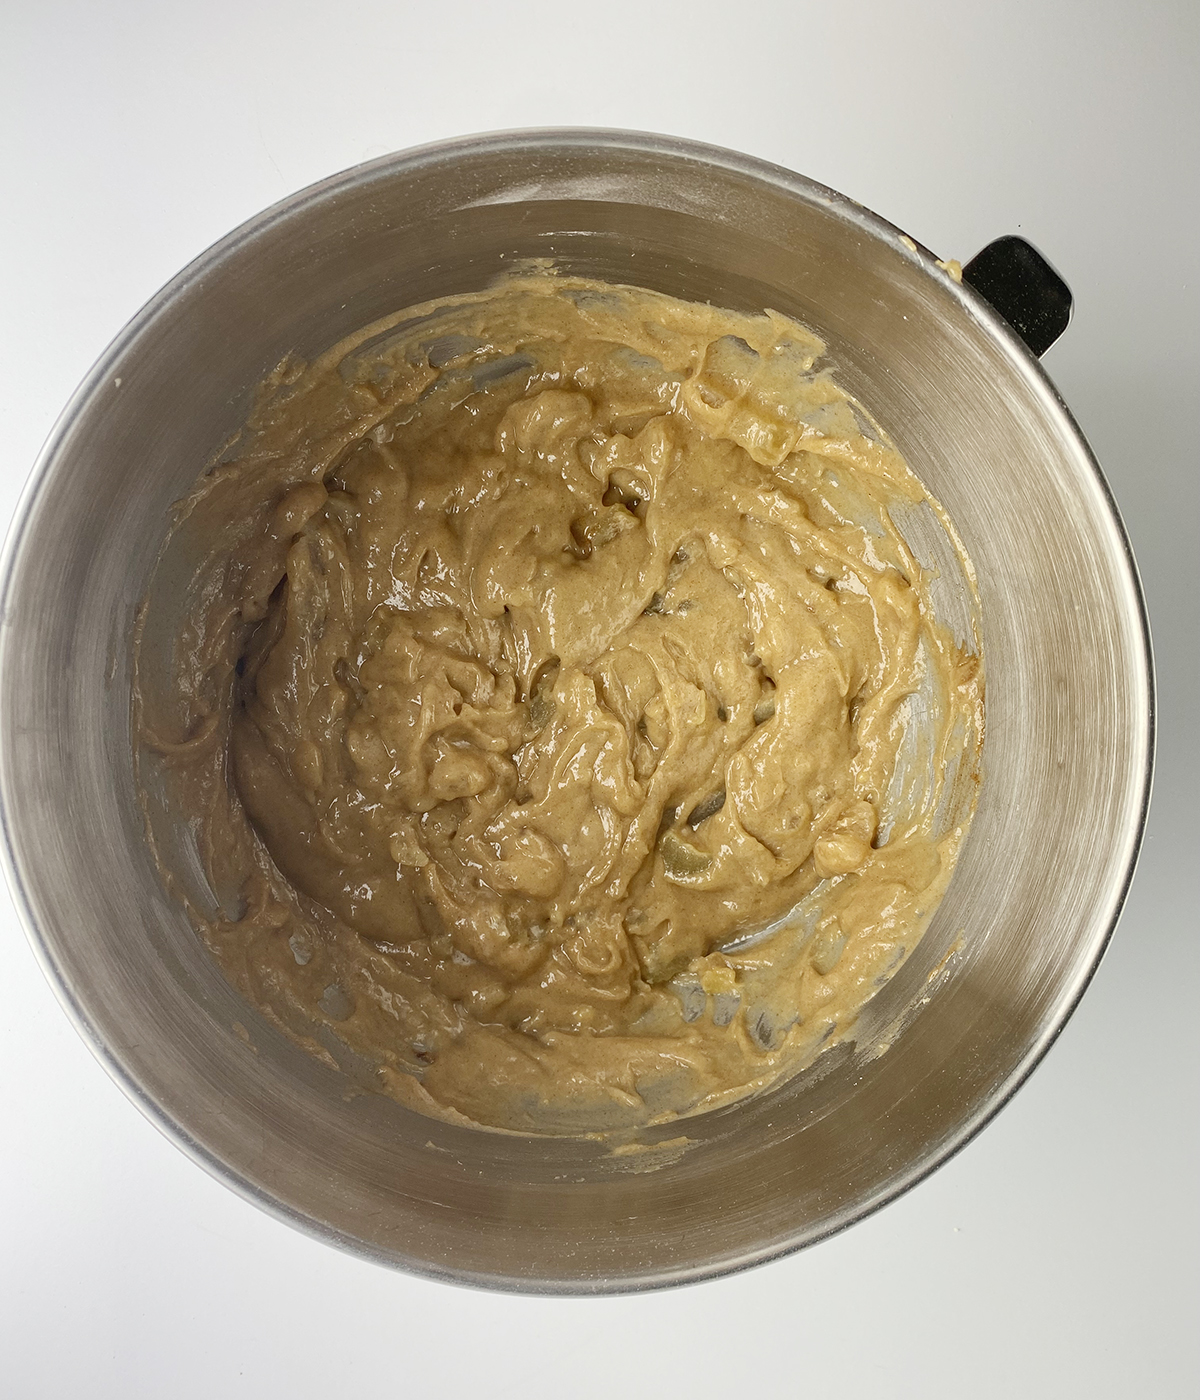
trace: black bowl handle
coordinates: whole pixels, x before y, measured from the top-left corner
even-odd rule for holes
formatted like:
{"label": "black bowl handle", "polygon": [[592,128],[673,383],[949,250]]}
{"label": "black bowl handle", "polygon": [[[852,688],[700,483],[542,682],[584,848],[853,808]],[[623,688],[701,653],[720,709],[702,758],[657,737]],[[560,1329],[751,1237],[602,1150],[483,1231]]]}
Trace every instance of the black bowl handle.
{"label": "black bowl handle", "polygon": [[1017,235],[1005,235],[988,244],[962,268],[962,278],[994,308],[1022,339],[1034,355],[1040,357],[1064,332],[1070,320],[1072,308],[1072,296],[1067,284],[1036,248]]}

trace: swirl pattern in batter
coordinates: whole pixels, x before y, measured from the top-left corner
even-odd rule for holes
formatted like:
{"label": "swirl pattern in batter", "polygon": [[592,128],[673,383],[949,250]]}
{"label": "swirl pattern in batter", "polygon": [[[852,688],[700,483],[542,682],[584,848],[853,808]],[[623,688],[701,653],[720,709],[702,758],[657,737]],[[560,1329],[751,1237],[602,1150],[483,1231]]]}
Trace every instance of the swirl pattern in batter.
{"label": "swirl pattern in batter", "polygon": [[[322,1054],[334,1041],[366,1058],[379,1086],[426,1111],[527,1132],[596,1130],[704,1108],[768,1083],[850,1026],[860,1005],[914,944],[948,881],[970,812],[942,789],[973,764],[983,730],[980,665],[936,620],[924,571],[892,516],[928,499],[920,483],[818,363],[824,347],[805,329],[773,313],[745,317],[639,290],[544,274],[513,278],[500,290],[415,309],[344,342],[310,365],[281,366],[232,455],[201,481],[166,549],[202,540],[169,697],[156,707],[142,693],[144,738],[171,771],[176,808],[192,821],[221,910],[192,909],[213,952],[251,1002]],[[926,765],[917,792],[901,771],[905,751]]]}

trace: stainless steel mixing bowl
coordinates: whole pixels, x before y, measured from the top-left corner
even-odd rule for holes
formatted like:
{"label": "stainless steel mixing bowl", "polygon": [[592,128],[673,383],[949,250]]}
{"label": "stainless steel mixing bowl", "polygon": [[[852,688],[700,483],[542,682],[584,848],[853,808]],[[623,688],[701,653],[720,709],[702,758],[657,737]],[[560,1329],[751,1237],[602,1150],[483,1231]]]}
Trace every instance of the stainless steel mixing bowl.
{"label": "stainless steel mixing bowl", "polygon": [[[775,166],[687,142],[607,131],[495,135],[399,154],[336,176],[254,218],[179,274],[118,337],[68,405],[35,470],[6,548],[0,634],[0,801],[11,890],[52,985],[96,1054],[139,1107],[201,1165],[271,1213],[364,1256],[433,1276],[533,1292],[602,1292],[694,1280],[780,1255],[846,1226],[911,1186],[979,1130],[1038,1062],[1083,992],[1118,916],[1138,849],[1149,785],[1153,716],[1149,644],[1133,559],[1105,484],[1084,440],[1035,358],[988,305],[894,228],[845,198]],[[287,351],[309,354],[388,312],[429,298],[484,286],[515,257],[549,256],[573,270],[745,309],[778,308],[826,337],[844,385],[871,409],[955,521],[979,574],[988,674],[985,774],[974,826],[949,892],[922,945],[864,1013],[857,1041],[829,1051],[812,1070],[745,1103],[643,1133],[624,1153],[590,1141],[527,1139],[438,1124],[365,1092],[275,1034],[228,987],[154,871],[134,791],[130,730],[130,630],[174,503],[245,416],[253,388]]]}

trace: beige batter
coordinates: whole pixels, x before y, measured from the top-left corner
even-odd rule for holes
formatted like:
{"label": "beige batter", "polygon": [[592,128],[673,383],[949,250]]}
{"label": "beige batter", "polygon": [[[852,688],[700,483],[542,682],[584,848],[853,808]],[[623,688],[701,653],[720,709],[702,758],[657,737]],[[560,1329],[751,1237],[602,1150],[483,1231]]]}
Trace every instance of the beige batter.
{"label": "beige batter", "polygon": [[204,541],[167,698],[151,705],[140,683],[142,738],[194,833],[221,910],[191,907],[210,948],[248,1000],[319,1053],[349,1048],[377,1086],[426,1111],[529,1132],[600,1130],[707,1107],[767,1083],[849,1027],[862,1003],[912,948],[948,881],[970,808],[948,822],[944,775],[972,767],[982,731],[981,668],[934,619],[927,577],[892,518],[927,498],[919,482],[817,363],[824,349],[810,333],[778,315],[740,316],[642,291],[538,273],[512,279],[496,292],[414,309],[342,343],[312,364],[280,367],[235,448],[184,504],[166,553]]}

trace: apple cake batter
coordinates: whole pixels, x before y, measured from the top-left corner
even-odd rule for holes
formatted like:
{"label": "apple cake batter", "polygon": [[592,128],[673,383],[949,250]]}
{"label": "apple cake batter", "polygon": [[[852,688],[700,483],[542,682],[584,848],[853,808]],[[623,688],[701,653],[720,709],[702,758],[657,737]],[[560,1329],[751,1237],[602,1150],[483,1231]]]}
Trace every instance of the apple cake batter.
{"label": "apple cake batter", "polygon": [[820,365],[822,344],[783,316],[739,314],[538,270],[486,292],[409,310],[346,340],[310,364],[285,362],[267,384],[242,435],[182,506],[169,543],[205,541],[190,584],[169,696],[152,704],[139,683],[141,762],[168,774],[174,809],[190,824],[218,905],[189,907],[209,947],[249,1002],[316,1052],[348,1048],[382,1089],[428,1112],[533,1133],[597,1130],[709,1107],[768,1083],[852,1025],[857,1010],[918,939],[950,876],[971,805],[946,822],[948,774],[972,772],[982,732],[981,664],[935,620],[925,571],[892,517],[928,499],[919,481]]}

